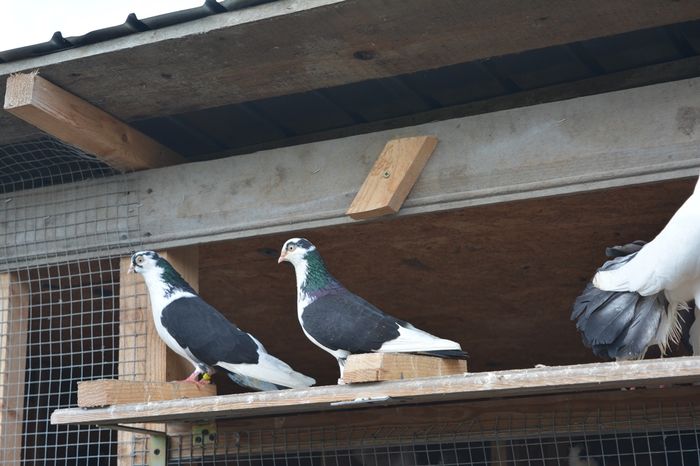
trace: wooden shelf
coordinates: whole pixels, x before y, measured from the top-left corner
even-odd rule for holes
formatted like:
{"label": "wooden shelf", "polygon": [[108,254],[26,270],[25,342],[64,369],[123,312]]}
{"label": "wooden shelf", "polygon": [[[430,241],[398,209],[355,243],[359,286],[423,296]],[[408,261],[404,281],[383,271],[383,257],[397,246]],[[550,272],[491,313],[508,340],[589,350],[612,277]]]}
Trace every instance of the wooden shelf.
{"label": "wooden shelf", "polygon": [[680,357],[641,361],[615,362],[478,373],[402,381],[320,387],[279,391],[133,404],[117,405],[106,408],[87,409],[77,408],[55,410],[51,417],[52,424],[82,424],[115,425],[123,423],[212,420],[335,410],[354,408],[365,408],[373,404],[385,405],[412,404],[577,392],[588,392],[636,386],[655,386],[700,382],[700,357]]}

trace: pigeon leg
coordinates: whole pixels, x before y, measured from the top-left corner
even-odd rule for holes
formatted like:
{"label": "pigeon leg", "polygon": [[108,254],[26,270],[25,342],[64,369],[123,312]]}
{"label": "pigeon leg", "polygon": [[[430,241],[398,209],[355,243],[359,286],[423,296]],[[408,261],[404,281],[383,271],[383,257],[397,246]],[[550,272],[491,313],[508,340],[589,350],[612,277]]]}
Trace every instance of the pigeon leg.
{"label": "pigeon leg", "polygon": [[337,382],[338,385],[344,385],[345,383],[343,379],[344,365],[346,361],[346,359],[342,358],[337,358],[337,361],[339,365],[340,373],[340,377]]}
{"label": "pigeon leg", "polygon": [[[211,381],[211,376],[206,372],[202,372],[198,367],[185,379],[181,382],[186,382],[193,383],[200,386],[209,384]],[[200,381],[199,377],[200,373],[202,376]]]}

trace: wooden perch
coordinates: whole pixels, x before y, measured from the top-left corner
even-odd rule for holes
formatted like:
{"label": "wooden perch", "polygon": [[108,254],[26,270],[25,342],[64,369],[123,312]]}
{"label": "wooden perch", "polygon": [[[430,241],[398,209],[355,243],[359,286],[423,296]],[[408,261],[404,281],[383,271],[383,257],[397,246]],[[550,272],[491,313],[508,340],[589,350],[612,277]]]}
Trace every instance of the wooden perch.
{"label": "wooden perch", "polygon": [[467,361],[463,360],[449,359],[419,355],[395,353],[372,353],[352,355],[347,359],[343,373],[343,382],[348,383],[371,382],[393,380],[402,380],[459,374],[467,372]]}
{"label": "wooden perch", "polygon": [[352,218],[358,220],[367,219],[398,212],[433,152],[438,142],[437,138],[433,136],[419,136],[395,139],[388,142],[378,158],[346,213]]}
{"label": "wooden perch", "polygon": [[635,386],[654,386],[700,382],[700,357],[677,357],[651,360],[601,363],[478,373],[421,379],[375,383],[317,387],[230,395],[117,406],[87,410],[78,408],[60,409],[52,412],[51,424],[96,424],[111,425],[124,423],[205,420],[326,411],[337,409],[365,408],[373,404],[387,405],[430,403],[506,397],[607,390]]}
{"label": "wooden perch", "polygon": [[7,80],[4,109],[14,115],[62,141],[93,155],[116,169],[126,171],[162,167],[184,162],[183,157],[149,137],[86,101],[60,88],[34,73],[12,74]]}
{"label": "wooden perch", "polygon": [[131,403],[145,403],[149,402],[193,398],[207,396],[216,396],[216,385],[200,385],[188,382],[146,382],[108,379],[78,382],[78,407],[87,408],[107,406]]}

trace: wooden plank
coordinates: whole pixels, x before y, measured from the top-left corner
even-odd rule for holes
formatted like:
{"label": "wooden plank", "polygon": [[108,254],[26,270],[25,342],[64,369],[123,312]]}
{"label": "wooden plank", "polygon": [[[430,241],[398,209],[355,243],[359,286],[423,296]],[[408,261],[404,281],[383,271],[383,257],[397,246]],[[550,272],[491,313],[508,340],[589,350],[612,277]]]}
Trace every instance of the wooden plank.
{"label": "wooden plank", "polygon": [[415,136],[390,140],[385,146],[346,213],[354,219],[359,220],[397,213],[417,180],[437,145],[438,139],[432,136]]}
{"label": "wooden plank", "polygon": [[84,408],[101,407],[120,404],[135,403],[145,403],[153,401],[160,401],[192,398],[206,396],[216,396],[216,387],[212,385],[201,385],[185,382],[146,382],[110,379],[97,380],[78,382],[78,406]]}
{"label": "wooden plank", "polygon": [[30,290],[28,284],[22,281],[17,273],[0,273],[0,420],[0,463],[6,466],[12,466],[21,464],[22,457],[25,383],[25,373],[30,295]]}
{"label": "wooden plank", "polygon": [[[475,0],[466,5],[458,0],[436,2],[427,18],[422,0],[367,2],[359,0],[286,0],[230,13],[212,16],[162,29],[153,34],[138,34],[31,59],[0,65],[0,76],[38,68],[50,79],[124,120],[176,114],[188,111],[402,74],[550,46],[579,41],[700,18],[700,6],[691,0],[668,3],[661,0],[590,1],[585,4],[547,0],[523,3],[516,0]],[[355,58],[357,51],[361,57],[374,56],[368,60]],[[236,53],[231,53],[231,43],[236,44]]]}
{"label": "wooden plank", "polygon": [[92,154],[118,170],[127,171],[161,167],[183,162],[185,158],[95,106],[55,85],[34,73],[14,74],[7,79],[4,106],[5,110],[49,134],[88,153]]}
{"label": "wooden plank", "polygon": [[319,387],[247,394],[229,395],[143,404],[125,405],[90,410],[76,409],[55,410],[51,417],[52,424],[112,424],[136,422],[206,420],[366,407],[375,401],[382,405],[442,402],[472,399],[606,390],[632,386],[650,386],[700,382],[700,357],[681,357],[655,360],[602,363],[469,374],[407,381],[393,381],[377,383]]}
{"label": "wooden plank", "polygon": [[392,380],[403,380],[461,374],[467,372],[467,360],[448,359],[419,355],[395,353],[370,353],[366,354],[351,355],[347,360],[343,373],[343,382],[348,383],[372,382]]}

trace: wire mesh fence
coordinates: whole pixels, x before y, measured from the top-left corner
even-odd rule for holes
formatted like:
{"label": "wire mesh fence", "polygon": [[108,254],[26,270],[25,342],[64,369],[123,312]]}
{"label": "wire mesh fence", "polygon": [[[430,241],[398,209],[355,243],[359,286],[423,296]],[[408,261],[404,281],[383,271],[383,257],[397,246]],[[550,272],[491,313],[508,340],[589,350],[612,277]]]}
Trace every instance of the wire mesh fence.
{"label": "wire mesh fence", "polygon": [[329,426],[325,427],[243,431],[227,429],[208,440],[189,435],[172,437],[169,450],[170,465],[235,466],[557,466],[686,466],[700,465],[700,434],[697,423],[699,412],[695,405],[678,403],[667,406],[639,407],[574,413],[569,411],[546,412],[524,415],[491,416],[487,413],[476,417],[468,422],[374,427]]}
{"label": "wire mesh fence", "polygon": [[[0,147],[0,398],[3,402],[0,412],[0,464],[94,465],[117,464],[118,436],[116,432],[91,427],[50,425],[50,415],[55,409],[75,406],[78,381],[100,378],[114,378],[119,374],[120,346],[126,341],[135,346],[144,340],[137,334],[120,338],[120,299],[131,291],[120,289],[120,256],[132,246],[138,230],[138,205],[135,192],[129,187],[128,179],[93,157],[46,135],[35,140]],[[129,376],[135,379],[144,375],[133,371]],[[132,357],[143,352],[131,351]]]}

